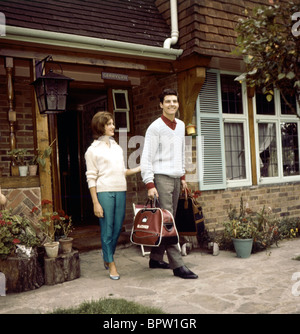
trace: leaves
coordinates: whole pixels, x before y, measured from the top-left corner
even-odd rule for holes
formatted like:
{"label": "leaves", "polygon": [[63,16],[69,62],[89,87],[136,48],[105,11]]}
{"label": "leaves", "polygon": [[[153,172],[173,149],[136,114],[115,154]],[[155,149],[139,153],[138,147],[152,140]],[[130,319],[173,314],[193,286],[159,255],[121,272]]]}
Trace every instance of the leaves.
{"label": "leaves", "polygon": [[[237,41],[237,48],[233,53],[242,55],[246,64],[247,71],[244,75],[249,86],[255,86],[260,88],[264,88],[267,100],[271,101],[274,95],[269,92],[275,88],[279,89],[280,93],[287,96],[295,96],[300,104],[300,67],[299,63],[300,55],[300,41],[290,32],[293,24],[292,17],[294,13],[299,11],[300,0],[277,3],[269,6],[262,6],[255,8],[251,11],[245,11],[245,18],[239,20],[236,29],[238,33]],[[290,104],[292,111],[294,109]]]}

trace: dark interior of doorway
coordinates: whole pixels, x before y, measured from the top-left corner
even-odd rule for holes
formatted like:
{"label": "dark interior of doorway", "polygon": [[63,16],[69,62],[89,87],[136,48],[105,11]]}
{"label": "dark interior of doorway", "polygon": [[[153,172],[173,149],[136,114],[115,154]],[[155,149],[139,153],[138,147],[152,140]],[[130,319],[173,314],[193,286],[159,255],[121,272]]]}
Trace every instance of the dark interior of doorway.
{"label": "dark interior of doorway", "polygon": [[61,193],[62,207],[65,212],[72,217],[73,224],[76,226],[89,225],[98,225],[98,218],[94,217],[92,203],[85,176],[86,168],[84,155],[88,147],[93,140],[90,126],[93,115],[97,112],[103,110],[107,110],[107,92],[97,90],[71,89],[68,99],[68,111],[58,115],[57,120],[59,155],[60,175]]}

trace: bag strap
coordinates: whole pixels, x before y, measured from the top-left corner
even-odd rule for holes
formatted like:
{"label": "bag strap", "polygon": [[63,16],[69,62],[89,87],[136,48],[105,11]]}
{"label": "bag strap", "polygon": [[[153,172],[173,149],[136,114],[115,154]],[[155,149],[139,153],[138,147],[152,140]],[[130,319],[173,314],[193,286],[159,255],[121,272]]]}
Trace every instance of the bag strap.
{"label": "bag strap", "polygon": [[148,205],[150,202],[150,207],[153,208],[161,208],[160,205],[158,198],[155,196],[154,195],[154,200],[148,198],[146,204],[145,203],[145,207],[146,209]]}

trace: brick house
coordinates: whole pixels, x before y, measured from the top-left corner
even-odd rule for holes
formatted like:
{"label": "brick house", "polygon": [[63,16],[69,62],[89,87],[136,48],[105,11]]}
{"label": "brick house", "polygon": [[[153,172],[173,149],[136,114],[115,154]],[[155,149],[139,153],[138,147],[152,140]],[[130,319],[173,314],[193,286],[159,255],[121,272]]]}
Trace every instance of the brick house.
{"label": "brick house", "polygon": [[[138,155],[147,126],[160,115],[158,96],[163,87],[177,88],[180,96],[180,118],[186,123],[196,123],[198,136],[189,140],[188,179],[191,188],[202,190],[201,200],[208,229],[220,228],[230,205],[238,206],[241,195],[253,210],[266,205],[281,216],[298,216],[300,211],[299,196],[299,118],[290,114],[277,92],[272,103],[267,104],[261,93],[251,90],[234,80],[245,69],[242,59],[232,55],[236,39],[235,24],[246,8],[252,8],[260,4],[269,4],[268,0],[177,0],[114,0],[104,1],[88,0],[34,1],[18,0],[8,1],[0,0],[0,11],[5,17],[5,35],[0,37],[0,165],[2,173],[0,184],[12,207],[19,211],[27,212],[43,198],[52,198],[56,208],[63,208],[72,216],[77,224],[95,224],[85,177],[84,153],[91,141],[89,126],[93,114],[99,110],[110,110],[114,115],[117,129],[126,127],[126,132],[117,132],[117,137],[127,144],[127,163],[138,163]],[[53,58],[52,69],[71,78],[67,112],[53,116],[40,116],[31,83],[35,78],[35,64],[49,55]],[[55,139],[51,161],[36,177],[10,177],[10,158],[7,153],[12,147],[27,148],[31,153],[48,145]],[[132,201],[144,202],[146,192],[139,175],[128,178],[126,227],[130,228],[132,220]],[[175,14],[169,9],[176,3]],[[178,22],[178,41],[175,28]],[[123,106],[118,109],[118,98]],[[176,45],[170,42],[173,35]]]}

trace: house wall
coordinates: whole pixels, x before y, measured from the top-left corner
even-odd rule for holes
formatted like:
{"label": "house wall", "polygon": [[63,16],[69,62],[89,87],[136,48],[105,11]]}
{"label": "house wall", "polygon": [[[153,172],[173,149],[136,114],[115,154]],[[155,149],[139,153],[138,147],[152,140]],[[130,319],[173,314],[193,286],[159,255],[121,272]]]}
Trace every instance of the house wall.
{"label": "house wall", "polygon": [[[14,99],[14,109],[16,112],[15,135],[17,139],[16,142],[16,148],[26,148],[32,155],[34,150],[34,138],[32,112],[32,88],[30,85],[29,66],[30,65],[23,61],[15,67],[13,77]],[[0,167],[2,167],[2,176],[10,176],[10,156],[6,155],[10,148],[10,128],[8,120],[8,107],[7,84],[3,58],[0,60]]]}

